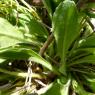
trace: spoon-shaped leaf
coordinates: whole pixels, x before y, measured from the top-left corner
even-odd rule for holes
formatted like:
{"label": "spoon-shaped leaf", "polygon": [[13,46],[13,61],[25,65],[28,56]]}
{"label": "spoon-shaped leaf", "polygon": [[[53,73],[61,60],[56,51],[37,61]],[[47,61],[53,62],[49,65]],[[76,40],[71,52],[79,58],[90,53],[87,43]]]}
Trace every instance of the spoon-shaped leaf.
{"label": "spoon-shaped leaf", "polygon": [[68,50],[70,47],[72,43],[76,38],[79,34],[79,31],[80,33],[78,26],[79,28],[78,19],[78,14],[76,6],[74,2],[75,1],[66,0],[59,4],[59,6],[57,7],[53,16],[52,29],[53,30],[55,39],[57,44],[58,50],[59,56],[60,54],[61,59],[62,67],[61,65],[60,71],[63,72],[63,69],[65,65],[64,64],[66,59],[66,55],[68,51]]}

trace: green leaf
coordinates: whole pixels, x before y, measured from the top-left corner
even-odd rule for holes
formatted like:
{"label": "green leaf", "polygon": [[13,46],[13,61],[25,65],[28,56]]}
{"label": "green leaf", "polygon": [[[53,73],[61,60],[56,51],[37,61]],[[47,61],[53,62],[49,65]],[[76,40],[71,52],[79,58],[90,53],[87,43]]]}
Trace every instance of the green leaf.
{"label": "green leaf", "polygon": [[6,60],[4,59],[0,59],[0,64]]}
{"label": "green leaf", "polygon": [[29,31],[29,32],[32,36],[33,34],[37,36],[41,36],[46,38],[48,36],[48,32],[44,26],[43,27],[42,23],[37,21],[38,20],[32,19],[27,23],[27,24]]}
{"label": "green leaf", "polygon": [[87,92],[83,89],[82,85],[75,80],[73,80],[72,83],[73,88],[74,92],[78,93],[80,95],[94,95],[92,93],[88,92]]}
{"label": "green leaf", "polygon": [[85,56],[87,56],[91,53],[89,51],[83,50],[76,50],[75,52],[74,50],[68,59],[68,64],[72,64],[75,60],[79,59]]}
{"label": "green leaf", "polygon": [[93,63],[94,65],[95,61],[95,34],[93,33],[92,35],[79,41],[79,45],[77,49],[75,49],[75,50],[72,54],[70,60],[71,61],[72,59],[72,62],[70,62],[71,66],[73,64],[86,63]]}
{"label": "green leaf", "polygon": [[18,59],[19,60],[24,59],[28,59],[30,56],[28,52],[29,52],[27,49],[23,48],[18,48],[10,47],[6,47],[8,48],[0,49],[0,58],[9,59],[14,59],[12,60]]}
{"label": "green leaf", "polygon": [[69,80],[68,78],[67,83],[65,79],[64,81],[64,77],[63,80],[64,82],[65,80],[64,84],[62,83],[60,79],[56,79],[58,80],[56,81],[52,84],[51,88],[48,89],[45,94],[42,95],[69,95],[69,89],[71,82],[70,78]]}
{"label": "green leaf", "polygon": [[[87,63],[93,63],[94,65],[95,61],[95,34],[93,33],[92,35],[86,38],[79,41],[79,45],[78,48],[73,52],[76,53],[71,55],[71,56],[76,55],[72,58],[74,59],[76,60],[74,60],[69,64],[73,65],[72,64]],[[71,58],[71,60],[72,60],[72,59]]]}
{"label": "green leaf", "polygon": [[64,0],[42,0],[44,5],[46,8],[49,14],[51,19],[52,19],[52,16],[56,8],[60,3],[60,2]]}
{"label": "green leaf", "polygon": [[[87,84],[90,88],[90,90],[91,88],[94,93],[95,91],[95,72],[94,74],[92,73],[91,72],[90,76],[85,76],[84,74],[84,76],[86,80],[86,86]],[[93,74],[93,75],[92,76],[92,74]]]}
{"label": "green leaf", "polygon": [[59,56],[60,54],[61,59],[62,67],[61,65],[60,71],[63,72],[62,69],[63,71],[64,66],[63,66],[65,62],[66,58],[66,54],[72,43],[76,38],[79,34],[80,30],[79,32],[79,27],[80,27],[78,23],[78,14],[76,6],[74,2],[72,1],[67,0],[59,4],[59,6],[57,7],[53,16],[52,29],[53,33],[54,31],[54,36],[57,44],[58,50]]}
{"label": "green leaf", "polygon": [[54,5],[52,0],[42,0],[43,2],[43,3],[47,9],[48,12],[51,18],[52,18],[53,10],[53,8],[52,8]]}
{"label": "green leaf", "polygon": [[10,47],[8,48],[0,49],[0,58],[9,59],[15,60],[15,59],[19,60],[23,59],[21,60],[26,59],[28,59],[35,62],[40,64],[47,68],[48,69],[56,73],[57,74],[59,74],[57,70],[48,62],[38,54],[32,50],[27,48],[19,47]]}
{"label": "green leaf", "polygon": [[25,40],[24,37],[23,33],[17,30],[16,27],[12,26],[8,21],[2,18],[0,18],[0,47],[4,47],[2,48],[14,45],[18,43],[25,42],[29,42]]}
{"label": "green leaf", "polygon": [[81,58],[74,61],[70,63],[71,65],[80,64],[86,63],[87,64],[95,64],[95,54],[89,54],[89,55],[82,57]]}
{"label": "green leaf", "polygon": [[95,33],[92,34],[92,35],[86,38],[79,41],[79,45],[77,49],[74,51],[81,51],[81,50],[86,52],[93,53],[95,52]]}
{"label": "green leaf", "polygon": [[87,11],[86,14],[91,18],[95,18],[95,14],[94,11]]}
{"label": "green leaf", "polygon": [[[35,18],[30,15],[29,15],[29,13],[25,14],[24,13],[21,13],[19,14],[19,22],[18,23],[20,23],[22,26],[25,27],[25,24],[27,26],[28,29],[27,29],[27,32],[25,31],[26,33],[29,32],[29,34],[32,34],[33,35],[33,34],[40,35],[42,36],[43,35],[43,36],[47,36],[48,35],[48,32],[47,29],[44,27],[44,25],[42,24],[42,22],[36,20]],[[28,15],[27,15],[28,14]],[[36,28],[35,28],[36,27]]]}
{"label": "green leaf", "polygon": [[86,6],[88,8],[95,8],[95,2],[91,3],[87,3]]}

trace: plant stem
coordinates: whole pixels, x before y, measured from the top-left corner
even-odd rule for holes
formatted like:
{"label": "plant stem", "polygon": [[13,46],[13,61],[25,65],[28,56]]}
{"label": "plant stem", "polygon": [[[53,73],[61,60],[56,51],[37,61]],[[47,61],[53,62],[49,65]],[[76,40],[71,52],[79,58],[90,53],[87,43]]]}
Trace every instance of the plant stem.
{"label": "plant stem", "polygon": [[46,41],[43,46],[40,50],[39,54],[42,56],[44,55],[44,53],[52,41],[53,41],[54,37],[53,33],[51,33],[51,34]]}

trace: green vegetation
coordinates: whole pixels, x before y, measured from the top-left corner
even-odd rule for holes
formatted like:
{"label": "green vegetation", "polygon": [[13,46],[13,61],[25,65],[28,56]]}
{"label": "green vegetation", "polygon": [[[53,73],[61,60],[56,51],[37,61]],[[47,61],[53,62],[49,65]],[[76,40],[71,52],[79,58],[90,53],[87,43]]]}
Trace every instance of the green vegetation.
{"label": "green vegetation", "polygon": [[95,34],[94,30],[95,28],[91,21],[91,18],[95,18],[95,0],[42,0],[38,0],[39,2],[35,0],[29,1],[28,3],[23,0],[0,0],[0,95],[36,95],[90,95],[94,95],[95,91]]}

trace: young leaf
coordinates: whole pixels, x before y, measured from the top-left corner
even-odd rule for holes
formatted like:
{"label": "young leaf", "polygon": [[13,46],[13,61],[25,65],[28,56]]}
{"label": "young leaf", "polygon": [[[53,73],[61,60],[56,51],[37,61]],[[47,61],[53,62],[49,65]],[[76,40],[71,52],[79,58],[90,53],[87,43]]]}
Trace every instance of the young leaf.
{"label": "young leaf", "polygon": [[66,56],[66,52],[67,54],[69,47],[70,49],[70,46],[72,43],[76,38],[79,34],[79,32],[80,32],[78,27],[80,27],[78,23],[78,14],[76,6],[74,2],[75,1],[71,1],[68,0],[64,1],[61,3],[59,5],[56,9],[54,15],[53,15],[52,30],[54,32],[54,36],[57,44],[58,50],[58,52],[61,58],[61,63],[63,64],[60,69],[61,72],[63,72],[62,69],[63,71],[63,66],[65,62]]}

